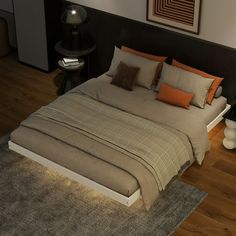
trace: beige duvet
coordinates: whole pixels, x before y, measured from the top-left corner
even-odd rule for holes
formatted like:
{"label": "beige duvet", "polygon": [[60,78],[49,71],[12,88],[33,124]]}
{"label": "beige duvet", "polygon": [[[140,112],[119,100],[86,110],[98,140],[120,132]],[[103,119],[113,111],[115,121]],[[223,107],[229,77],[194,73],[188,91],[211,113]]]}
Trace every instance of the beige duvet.
{"label": "beige duvet", "polygon": [[[73,146],[122,169],[126,171],[135,177],[139,183],[146,208],[149,209],[159,194],[171,180],[181,169],[181,167],[192,160],[194,156],[199,164],[202,163],[205,153],[209,149],[209,145],[206,128],[203,121],[195,119],[197,117],[181,117],[181,114],[166,114],[164,108],[157,105],[155,100],[144,96],[138,96],[110,84],[110,78],[103,76],[97,79],[93,79],[83,84],[64,96],[59,98],[47,106],[43,107],[33,114],[20,125],[28,128],[39,131],[65,143]],[[50,128],[50,124],[60,126],[65,128],[56,130]]]}

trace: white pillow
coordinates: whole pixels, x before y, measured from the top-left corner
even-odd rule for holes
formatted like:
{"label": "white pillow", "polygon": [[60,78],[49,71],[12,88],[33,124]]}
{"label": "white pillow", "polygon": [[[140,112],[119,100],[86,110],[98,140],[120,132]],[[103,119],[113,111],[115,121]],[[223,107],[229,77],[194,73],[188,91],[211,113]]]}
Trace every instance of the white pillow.
{"label": "white pillow", "polygon": [[[165,83],[178,89],[194,94],[194,96],[191,102],[191,104],[201,108],[204,108],[209,90],[214,80],[215,79],[208,79],[204,78],[201,76],[184,70],[174,66],[169,65],[165,63],[164,63],[161,75],[160,82],[161,83]],[[158,83],[157,88],[158,89],[160,85]]]}
{"label": "white pillow", "polygon": [[115,48],[113,57],[108,73],[107,71],[107,75],[112,77],[116,74],[117,68],[121,61],[131,66],[138,67],[140,68],[139,72],[137,76],[137,80],[136,84],[137,84],[143,87],[150,89],[154,79],[156,75],[157,67],[159,63],[159,62],[151,60],[123,51],[116,47]]}

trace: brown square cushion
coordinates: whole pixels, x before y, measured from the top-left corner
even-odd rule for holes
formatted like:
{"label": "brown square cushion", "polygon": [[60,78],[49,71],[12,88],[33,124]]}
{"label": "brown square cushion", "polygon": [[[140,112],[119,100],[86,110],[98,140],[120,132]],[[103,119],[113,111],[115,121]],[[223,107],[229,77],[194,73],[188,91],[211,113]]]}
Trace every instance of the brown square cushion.
{"label": "brown square cushion", "polygon": [[136,82],[137,76],[140,69],[141,68],[130,66],[121,61],[117,68],[117,72],[116,73],[113,77],[111,83],[112,84],[118,86],[127,90],[132,91],[134,86]]}

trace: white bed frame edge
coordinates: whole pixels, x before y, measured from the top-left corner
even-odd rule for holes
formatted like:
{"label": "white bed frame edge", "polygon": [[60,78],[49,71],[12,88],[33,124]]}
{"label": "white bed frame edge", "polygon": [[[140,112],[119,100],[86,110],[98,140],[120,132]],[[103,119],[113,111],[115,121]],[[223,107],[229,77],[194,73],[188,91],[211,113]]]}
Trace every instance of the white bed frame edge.
{"label": "white bed frame edge", "polygon": [[223,117],[224,115],[225,114],[230,110],[231,106],[230,104],[227,104],[224,110],[212,121],[207,125],[207,131],[209,132],[219,123],[225,118]]}
{"label": "white bed frame edge", "polygon": [[[9,149],[26,157],[32,160],[37,162],[42,165],[56,171],[60,174],[74,180],[95,190],[111,198],[112,199],[117,201],[124,205],[128,206],[128,207],[132,205],[135,201],[141,197],[141,193],[140,188],[129,197],[123,195],[119,193],[93,181],[85,177],[66,168],[61,166],[56,163],[49,160],[48,159],[41,156],[11,141],[8,142],[9,148]],[[231,108],[231,105],[227,104],[225,109],[211,122],[207,125],[207,131],[209,132],[223,119],[223,115]]]}
{"label": "white bed frame edge", "polygon": [[39,155],[11,141],[8,142],[9,149],[26,157],[32,160],[37,162],[42,165],[48,168],[56,171],[64,176],[74,180],[95,190],[129,207],[130,206],[139,198],[141,197],[141,195],[140,188],[129,197],[123,195],[110,189],[87,178],[66,168]]}

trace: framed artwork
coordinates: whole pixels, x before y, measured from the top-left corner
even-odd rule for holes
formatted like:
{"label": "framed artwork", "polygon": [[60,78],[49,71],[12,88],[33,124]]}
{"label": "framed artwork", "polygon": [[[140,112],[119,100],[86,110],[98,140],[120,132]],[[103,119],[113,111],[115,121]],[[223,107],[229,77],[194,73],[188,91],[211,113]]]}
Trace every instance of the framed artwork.
{"label": "framed artwork", "polygon": [[201,0],[147,0],[147,20],[153,22],[169,26],[197,34],[199,33],[200,17]]}

